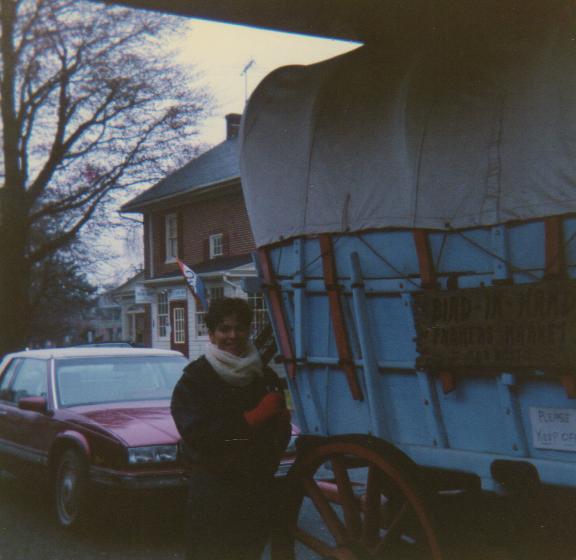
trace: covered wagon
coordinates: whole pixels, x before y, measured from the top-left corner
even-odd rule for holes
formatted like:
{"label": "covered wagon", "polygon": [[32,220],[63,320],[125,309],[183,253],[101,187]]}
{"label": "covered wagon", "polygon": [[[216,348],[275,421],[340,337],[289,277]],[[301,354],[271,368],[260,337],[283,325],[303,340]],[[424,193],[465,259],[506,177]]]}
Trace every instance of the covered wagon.
{"label": "covered wagon", "polygon": [[[576,482],[576,14],[572,4],[560,2],[501,5],[498,14],[480,8],[439,12],[415,33],[401,25],[345,55],[310,66],[284,67],[267,76],[251,97],[243,119],[241,168],[246,202],[258,250],[258,265],[303,437],[302,451],[291,475],[298,483],[288,506],[291,526],[280,550],[290,557],[294,539],[324,558],[397,558],[406,548],[430,559],[443,557],[425,495],[437,480],[447,487],[475,480],[483,490],[500,493],[539,485],[575,488]],[[326,540],[313,535],[295,519],[303,496],[309,496],[327,527]]]}

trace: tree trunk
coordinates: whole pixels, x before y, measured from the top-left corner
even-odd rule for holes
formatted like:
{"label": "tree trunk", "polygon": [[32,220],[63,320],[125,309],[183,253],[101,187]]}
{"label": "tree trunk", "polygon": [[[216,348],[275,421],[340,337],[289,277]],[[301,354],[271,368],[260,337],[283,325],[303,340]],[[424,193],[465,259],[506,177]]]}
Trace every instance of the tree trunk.
{"label": "tree trunk", "polygon": [[7,352],[18,350],[26,346],[30,317],[29,290],[30,276],[29,265],[26,256],[26,249],[28,234],[27,221],[28,207],[25,190],[4,186],[0,191],[0,357]]}
{"label": "tree trunk", "polygon": [[19,165],[18,149],[19,131],[16,120],[15,101],[15,77],[16,55],[14,48],[14,27],[16,15],[16,3],[12,0],[1,0],[1,25],[2,29],[1,48],[2,59],[1,108],[3,129],[4,171],[5,182],[0,191],[0,357],[7,352],[21,349],[26,345],[27,331],[29,323],[29,277],[28,263],[26,255],[29,226],[28,222],[29,204],[22,172]]}

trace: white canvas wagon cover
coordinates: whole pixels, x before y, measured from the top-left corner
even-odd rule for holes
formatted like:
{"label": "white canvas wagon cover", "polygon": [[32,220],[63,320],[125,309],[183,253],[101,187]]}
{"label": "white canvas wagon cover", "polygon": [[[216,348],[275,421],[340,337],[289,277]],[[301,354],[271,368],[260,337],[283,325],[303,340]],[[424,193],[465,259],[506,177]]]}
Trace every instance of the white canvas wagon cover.
{"label": "white canvas wagon cover", "polygon": [[510,17],[503,25],[488,29],[471,22],[452,34],[444,26],[419,39],[397,33],[393,39],[362,47],[339,57],[310,66],[287,66],[269,74],[252,95],[244,116],[242,135],[241,173],[250,220],[258,247],[300,235],[382,228],[466,228],[576,211],[576,25],[573,8],[537,18]]}

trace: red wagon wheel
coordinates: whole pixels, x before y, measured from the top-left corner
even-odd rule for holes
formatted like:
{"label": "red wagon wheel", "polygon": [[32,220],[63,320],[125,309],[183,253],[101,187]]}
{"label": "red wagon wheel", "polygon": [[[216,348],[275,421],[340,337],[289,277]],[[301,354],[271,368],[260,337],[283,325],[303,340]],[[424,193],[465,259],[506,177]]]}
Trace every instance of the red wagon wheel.
{"label": "red wagon wheel", "polygon": [[392,560],[417,559],[438,560],[442,558],[436,535],[415,476],[415,466],[410,459],[391,445],[372,437],[351,435],[325,438],[308,438],[308,444],[299,455],[288,476],[281,521],[272,541],[272,560],[292,560],[298,557],[344,560],[388,559]]}

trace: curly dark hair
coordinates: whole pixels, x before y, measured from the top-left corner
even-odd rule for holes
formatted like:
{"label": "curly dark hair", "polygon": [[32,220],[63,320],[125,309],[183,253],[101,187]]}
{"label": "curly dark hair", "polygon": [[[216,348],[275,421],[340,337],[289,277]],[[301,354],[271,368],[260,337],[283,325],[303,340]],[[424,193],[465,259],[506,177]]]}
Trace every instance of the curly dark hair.
{"label": "curly dark hair", "polygon": [[209,331],[214,332],[219,324],[224,321],[226,317],[235,316],[240,324],[248,328],[252,322],[253,312],[251,307],[245,299],[237,298],[221,298],[211,301],[207,312],[205,316],[205,321]]}

